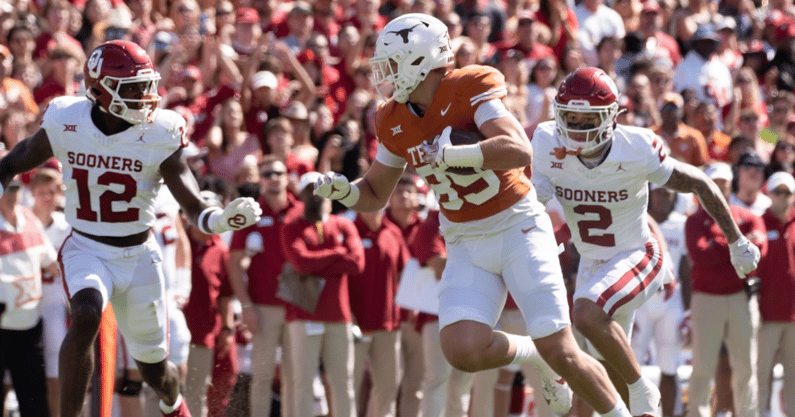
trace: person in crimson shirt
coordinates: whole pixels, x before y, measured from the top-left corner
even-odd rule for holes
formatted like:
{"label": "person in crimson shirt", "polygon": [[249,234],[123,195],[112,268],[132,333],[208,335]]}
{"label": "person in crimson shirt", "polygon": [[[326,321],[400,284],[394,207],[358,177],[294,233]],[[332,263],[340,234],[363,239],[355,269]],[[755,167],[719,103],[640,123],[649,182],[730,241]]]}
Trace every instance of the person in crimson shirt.
{"label": "person in crimson shirt", "polygon": [[352,320],[348,289],[348,276],[363,273],[365,259],[363,246],[356,228],[350,220],[330,214],[332,201],[314,196],[312,185],[321,177],[321,173],[311,172],[300,177],[299,194],[305,210],[292,212],[284,221],[280,240],[286,259],[299,274],[318,276],[326,280],[315,311],[311,313],[291,304],[287,304],[286,315],[288,337],[293,348],[291,354],[293,377],[292,392],[294,417],[313,417],[313,379],[317,372],[322,356],[326,380],[330,389],[331,414],[337,417],[353,417],[357,415],[353,382],[353,355]]}
{"label": "person in crimson shirt", "polygon": [[66,48],[59,48],[52,49],[47,57],[47,65],[51,68],[51,72],[43,80],[41,85],[34,90],[33,96],[36,103],[40,106],[45,106],[52,98],[67,95],[74,95],[79,89],[79,83],[75,83],[75,75],[81,73],[79,59],[73,52]]}
{"label": "person in crimson shirt", "polygon": [[[206,416],[208,412],[207,393],[213,369],[216,344],[220,344],[220,350],[228,352],[234,348],[234,320],[230,305],[233,293],[228,277],[227,271],[229,259],[229,249],[218,234],[204,234],[199,228],[184,219],[191,245],[193,265],[192,270],[192,286],[189,300],[183,309],[188,327],[192,336],[188,364],[187,381],[184,396],[192,416]],[[221,197],[211,191],[202,191],[201,195],[209,203],[221,207]]]}
{"label": "person in crimson shirt", "polygon": [[501,42],[497,49],[502,53],[512,49],[520,51],[524,54],[524,58],[534,65],[538,60],[546,56],[554,56],[552,48],[536,41],[536,36],[533,32],[532,28],[536,20],[535,15],[531,12],[522,10],[518,12],[517,28],[516,33],[516,42]]}
{"label": "person in crimson shirt", "polygon": [[[257,416],[270,416],[271,388],[273,379],[277,346],[282,346],[282,359],[280,363],[282,410],[289,409],[291,402],[287,388],[290,384],[289,355],[291,348],[284,333],[285,313],[284,302],[276,297],[279,276],[286,260],[279,244],[280,232],[286,215],[293,210],[303,210],[303,204],[291,193],[287,192],[288,174],[286,166],[272,154],[263,158],[259,165],[260,185],[260,205],[263,209],[261,220],[255,225],[234,233],[230,245],[230,281],[236,296],[242,304],[242,324],[253,333],[252,374],[250,404],[251,414]],[[244,275],[248,276],[248,283],[244,282]]]}
{"label": "person in crimson shirt", "polygon": [[[755,348],[758,323],[756,297],[749,297],[745,290],[746,282],[739,278],[730,260],[727,239],[704,208],[700,207],[685,223],[685,233],[688,252],[692,260],[692,285],[691,312],[693,356],[689,390],[690,396],[688,411],[691,416],[705,416],[709,409],[710,382],[717,366],[721,343],[725,341],[732,368],[732,382],[737,416],[750,417],[758,415],[757,389]],[[760,248],[762,258],[766,257],[767,245],[763,220],[746,209],[731,204],[731,213],[742,234]],[[731,169],[724,163],[714,163],[705,169],[705,173],[719,186],[727,201],[731,186]]]}
{"label": "person in crimson shirt", "polygon": [[[417,329],[422,333],[422,348],[424,360],[424,370],[421,387],[422,397],[420,408],[422,415],[429,416],[440,416],[443,410],[450,415],[467,415],[469,407],[469,393],[472,386],[474,374],[455,369],[446,359],[442,351],[439,333],[440,329],[438,315],[422,314],[417,323]],[[447,261],[447,252],[444,239],[439,229],[439,211],[433,210],[428,213],[428,217],[421,223],[411,247],[420,265],[432,269],[437,280],[441,280],[442,274]]]}
{"label": "person in crimson shirt", "polygon": [[[400,308],[401,354],[403,372],[400,387],[399,403],[398,407],[402,415],[413,416],[418,415],[420,402],[420,393],[423,370],[423,364],[421,334],[416,328],[418,317],[416,312]],[[427,185],[423,179],[418,176],[406,173],[398,182],[390,198],[388,206],[385,212],[385,217],[399,228],[403,238],[409,248],[411,257],[417,258],[411,246],[422,220],[418,217],[420,191],[422,187],[427,194]]]}
{"label": "person in crimson shirt", "polygon": [[198,67],[191,65],[187,65],[176,76],[177,86],[172,88],[168,93],[166,108],[171,109],[182,107],[188,108],[194,116],[194,122],[193,131],[190,136],[191,141],[201,147],[207,134],[215,121],[215,108],[238,93],[237,89],[228,84],[222,84],[216,88],[205,90],[202,74]]}
{"label": "person in crimson shirt", "polygon": [[[762,216],[767,232],[768,246],[767,256],[761,259],[757,272],[761,280],[759,295],[759,308],[761,315],[761,325],[759,330],[758,373],[760,415],[767,415],[769,411],[772,375],[776,351],[780,352],[784,373],[784,381],[783,392],[795,393],[795,209],[795,180],[790,173],[776,172],[768,179],[767,189],[773,203]],[[795,395],[787,395],[783,397],[785,410],[795,410]]]}
{"label": "person in crimson shirt", "polygon": [[348,287],[352,309],[357,324],[365,337],[355,345],[354,387],[358,394],[363,395],[361,391],[365,367],[365,363],[369,358],[369,367],[372,381],[367,408],[367,416],[394,416],[396,412],[396,402],[400,380],[400,310],[394,301],[401,273],[409,257],[408,247],[403,239],[400,228],[384,218],[383,211],[367,213],[358,213],[354,223],[362,240],[365,256],[365,267],[361,274],[352,274],[349,278]]}

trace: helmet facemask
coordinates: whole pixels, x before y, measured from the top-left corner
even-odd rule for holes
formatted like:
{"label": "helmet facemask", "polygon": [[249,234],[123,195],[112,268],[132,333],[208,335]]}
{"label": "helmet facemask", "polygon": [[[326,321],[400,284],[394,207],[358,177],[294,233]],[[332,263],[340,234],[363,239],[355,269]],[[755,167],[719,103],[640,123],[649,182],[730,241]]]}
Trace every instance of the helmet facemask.
{"label": "helmet facemask", "polygon": [[141,70],[137,76],[121,78],[106,76],[100,80],[99,86],[112,97],[107,107],[108,112],[132,124],[150,123],[154,118],[160,99],[157,89],[160,78],[159,74],[151,70]]}
{"label": "helmet facemask", "polygon": [[557,134],[564,146],[580,154],[592,154],[608,142],[612,137],[616,118],[619,112],[618,103],[612,103],[607,106],[591,106],[587,100],[572,100],[567,104],[555,103],[555,117]]}

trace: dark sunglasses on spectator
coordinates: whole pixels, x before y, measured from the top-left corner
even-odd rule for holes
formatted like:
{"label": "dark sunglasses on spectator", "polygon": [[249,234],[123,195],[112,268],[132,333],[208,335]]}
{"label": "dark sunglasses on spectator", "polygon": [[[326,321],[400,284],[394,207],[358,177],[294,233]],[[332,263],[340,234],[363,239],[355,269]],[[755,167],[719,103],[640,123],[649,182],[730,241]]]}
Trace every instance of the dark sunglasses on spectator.
{"label": "dark sunglasses on spectator", "polygon": [[743,84],[752,82],[751,81],[751,79],[747,78],[738,78],[737,81],[738,84]]}
{"label": "dark sunglasses on spectator", "polygon": [[216,16],[223,16],[228,15],[232,13],[232,10],[218,9],[216,11]]}
{"label": "dark sunglasses on spectator", "polygon": [[179,11],[177,12],[184,13],[190,12],[193,10],[189,7],[185,6],[180,6],[177,10]]}
{"label": "dark sunglasses on spectator", "polygon": [[263,178],[280,177],[286,174],[286,172],[282,171],[264,171],[260,174]]}
{"label": "dark sunglasses on spectator", "polygon": [[771,191],[771,194],[778,196],[788,196],[792,195],[792,192],[788,191],[790,190],[782,189],[775,189]]}

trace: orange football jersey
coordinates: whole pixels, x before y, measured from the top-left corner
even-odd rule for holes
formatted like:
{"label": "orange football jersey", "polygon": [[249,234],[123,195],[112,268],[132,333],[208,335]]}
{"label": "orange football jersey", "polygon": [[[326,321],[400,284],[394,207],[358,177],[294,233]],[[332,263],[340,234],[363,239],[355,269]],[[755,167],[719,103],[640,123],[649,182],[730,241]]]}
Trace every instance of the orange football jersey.
{"label": "orange football jersey", "polygon": [[473,65],[449,71],[442,80],[431,104],[422,118],[415,115],[406,104],[393,101],[379,106],[376,115],[377,137],[389,151],[404,158],[430,185],[439,200],[440,210],[449,221],[464,222],[484,219],[512,206],[528,193],[532,185],[521,168],[498,172],[480,168],[475,175],[460,175],[433,170],[429,164],[421,162],[424,155],[420,147],[422,141],[431,140],[447,126],[455,130],[479,131],[474,119],[477,108],[483,103],[493,99],[502,99],[507,95],[503,74],[490,67]]}

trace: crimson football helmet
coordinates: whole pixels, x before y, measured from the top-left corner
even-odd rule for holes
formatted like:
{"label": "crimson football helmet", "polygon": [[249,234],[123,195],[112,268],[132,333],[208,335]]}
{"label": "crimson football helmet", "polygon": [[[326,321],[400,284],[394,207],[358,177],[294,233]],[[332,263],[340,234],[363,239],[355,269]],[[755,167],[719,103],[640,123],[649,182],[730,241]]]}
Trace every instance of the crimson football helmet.
{"label": "crimson football helmet", "polygon": [[99,104],[101,110],[114,115],[132,124],[151,122],[160,100],[157,90],[160,75],[155,70],[153,63],[143,48],[136,44],[128,41],[115,40],[96,47],[89,56],[84,66],[84,72],[87,98]]}
{"label": "crimson football helmet", "polygon": [[595,150],[612,139],[614,125],[619,112],[618,91],[614,81],[601,69],[593,67],[578,68],[566,77],[560,86],[554,102],[556,126],[558,135],[565,147],[585,153]]}

